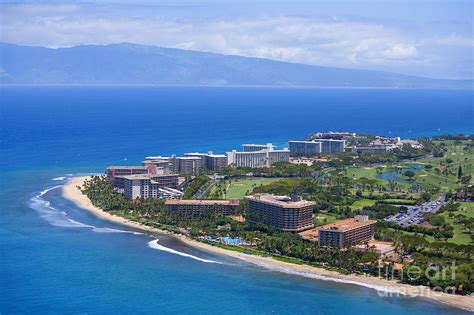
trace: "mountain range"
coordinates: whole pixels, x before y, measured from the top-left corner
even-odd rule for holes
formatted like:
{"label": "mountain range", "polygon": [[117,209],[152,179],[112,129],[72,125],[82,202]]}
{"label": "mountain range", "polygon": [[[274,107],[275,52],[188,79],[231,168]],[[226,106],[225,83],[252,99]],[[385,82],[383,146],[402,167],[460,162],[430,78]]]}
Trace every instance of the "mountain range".
{"label": "mountain range", "polygon": [[472,89],[474,84],[473,80],[447,80],[424,78],[381,71],[348,69],[308,65],[277,61],[267,59],[220,54],[126,43],[103,45],[85,45],[68,48],[51,48],[0,43],[0,83],[5,84],[110,84],[190,85],[213,85],[274,86],[335,87],[406,88],[445,88]]}

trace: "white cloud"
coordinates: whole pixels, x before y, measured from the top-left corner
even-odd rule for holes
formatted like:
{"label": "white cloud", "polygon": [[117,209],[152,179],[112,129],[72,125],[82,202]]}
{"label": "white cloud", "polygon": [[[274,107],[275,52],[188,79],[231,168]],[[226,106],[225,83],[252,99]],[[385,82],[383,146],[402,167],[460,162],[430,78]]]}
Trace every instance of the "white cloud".
{"label": "white cloud", "polygon": [[[149,12],[138,12],[129,13],[125,8],[118,9],[110,6],[64,5],[2,5],[0,9],[4,12],[2,23],[1,41],[12,43],[56,47],[66,47],[83,44],[105,44],[123,42],[129,42],[169,47],[266,58],[299,63],[330,66],[381,69],[395,69],[415,65],[428,65],[431,59],[424,51],[427,41],[416,38],[411,34],[381,24],[337,19],[319,19],[297,16],[263,16],[204,19],[192,18],[178,18],[179,14],[160,14],[160,10]],[[433,39],[431,44],[444,45],[472,45],[472,38],[454,36]]]}
{"label": "white cloud", "polygon": [[474,38],[453,34],[452,35],[441,37],[434,38],[433,40],[429,41],[430,42],[434,44],[441,45],[453,46],[457,46],[474,47]]}
{"label": "white cloud", "polygon": [[418,57],[418,51],[416,47],[411,45],[406,45],[396,44],[391,47],[383,52],[384,56],[388,58],[395,59],[412,59]]}

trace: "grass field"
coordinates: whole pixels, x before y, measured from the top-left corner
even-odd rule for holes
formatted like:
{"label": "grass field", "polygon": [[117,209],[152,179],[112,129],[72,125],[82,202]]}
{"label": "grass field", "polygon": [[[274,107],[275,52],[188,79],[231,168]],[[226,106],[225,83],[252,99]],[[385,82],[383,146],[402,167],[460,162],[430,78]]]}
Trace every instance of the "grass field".
{"label": "grass field", "polygon": [[[442,214],[444,217],[447,223],[453,227],[454,236],[452,238],[448,239],[448,242],[457,244],[462,245],[472,244],[472,242],[469,234],[465,233],[465,232],[462,226],[453,222],[453,221],[448,215],[446,212]],[[459,211],[455,212],[459,214]]]}
{"label": "grass field", "polygon": [[336,221],[340,219],[335,215],[334,214],[318,213],[317,213],[314,217],[313,219],[316,226],[319,226],[331,223]]}
{"label": "grass field", "polygon": [[[447,223],[454,227],[454,234],[453,238],[452,238],[447,241],[457,244],[464,244],[462,245],[472,244],[472,242],[469,234],[465,233],[463,226],[455,223],[449,216],[447,212],[445,212],[441,215],[443,215]],[[474,203],[462,202],[461,205],[460,210],[456,211],[455,214],[461,214],[473,218],[474,216]]]}
{"label": "grass field", "polygon": [[269,184],[276,181],[280,180],[282,178],[246,178],[242,179],[235,179],[227,180],[217,186],[213,187],[211,191],[210,196],[212,197],[219,193],[219,191],[225,192],[225,196],[220,196],[223,198],[237,198],[242,199],[247,193],[251,193],[254,188],[263,185]]}
{"label": "grass field", "polygon": [[457,211],[458,214],[462,214],[468,217],[473,218],[474,218],[474,203],[472,202],[460,202],[461,206],[459,211]]}
{"label": "grass field", "polygon": [[[429,164],[434,167],[428,170],[426,169],[420,171],[416,173],[415,180],[422,185],[431,185],[436,187],[440,187],[442,191],[447,191],[451,189],[455,189],[458,187],[457,178],[457,174],[458,166],[461,165],[463,173],[463,175],[470,175],[474,178],[474,150],[464,150],[466,142],[460,145],[454,145],[454,141],[446,141],[447,145],[447,151],[443,157],[431,157],[424,159],[418,162],[426,165]],[[441,170],[447,170],[447,174],[437,173],[434,168],[438,168]],[[451,163],[445,163],[447,159],[453,160]]]}
{"label": "grass field", "polygon": [[356,201],[350,206],[352,210],[359,210],[365,207],[369,207],[375,204],[376,202],[375,200],[365,199],[361,199]]}
{"label": "grass field", "polygon": [[350,178],[358,179],[361,178],[376,179],[377,173],[377,172],[376,168],[370,167],[360,167],[356,168],[350,168],[345,171],[345,175]]}

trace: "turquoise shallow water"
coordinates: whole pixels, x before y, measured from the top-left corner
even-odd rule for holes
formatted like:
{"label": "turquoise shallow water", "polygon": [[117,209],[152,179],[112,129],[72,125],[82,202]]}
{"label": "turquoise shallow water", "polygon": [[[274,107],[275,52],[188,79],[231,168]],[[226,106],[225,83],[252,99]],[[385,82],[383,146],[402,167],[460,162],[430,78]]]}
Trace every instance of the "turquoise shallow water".
{"label": "turquoise shallow water", "polygon": [[317,280],[273,270],[190,248],[168,237],[151,237],[97,218],[62,198],[60,187],[68,176],[101,171],[109,164],[140,161],[144,155],[201,150],[225,151],[245,142],[273,142],[281,144],[291,138],[300,138],[314,130],[340,129],[407,136],[424,133],[434,134],[449,130],[456,132],[472,132],[472,92],[449,91],[331,90],[291,89],[153,88],[67,88],[13,88],[1,89],[0,207],[0,313],[196,313],[359,314],[458,314],[462,312],[419,299],[397,298],[380,298],[375,291],[369,288]]}

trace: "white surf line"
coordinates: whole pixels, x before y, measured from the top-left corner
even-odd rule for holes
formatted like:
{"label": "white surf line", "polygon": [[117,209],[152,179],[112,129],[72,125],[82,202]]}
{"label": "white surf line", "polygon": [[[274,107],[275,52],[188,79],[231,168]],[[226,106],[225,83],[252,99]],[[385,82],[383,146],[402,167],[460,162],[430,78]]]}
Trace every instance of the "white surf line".
{"label": "white surf line", "polygon": [[164,246],[158,243],[159,239],[156,239],[149,242],[148,241],[148,246],[151,248],[167,252],[185,257],[186,257],[197,260],[202,262],[209,263],[221,264],[223,263],[217,261],[205,259],[175,250]]}
{"label": "white surf line", "polygon": [[29,207],[37,211],[41,218],[45,219],[51,226],[70,228],[90,228],[93,232],[102,233],[128,233],[138,235],[143,235],[143,233],[132,231],[111,228],[105,227],[97,227],[92,225],[88,225],[69,218],[66,212],[56,208],[52,206],[50,202],[42,197],[47,193],[53,190],[64,187],[62,185],[57,185],[46,189],[40,192],[36,195],[30,199]]}
{"label": "white surf line", "polygon": [[380,292],[390,293],[394,293],[406,296],[407,294],[401,290],[387,286],[371,284],[366,283],[352,280],[347,280],[320,275],[299,271],[294,270],[287,268],[276,266],[259,262],[248,261],[263,268],[278,272],[310,278],[320,280],[336,282],[336,283],[351,284],[361,286],[379,291]]}

